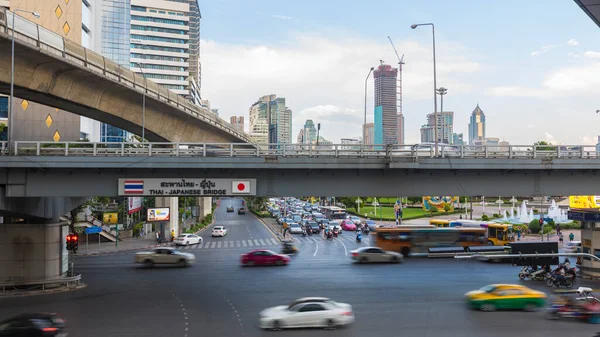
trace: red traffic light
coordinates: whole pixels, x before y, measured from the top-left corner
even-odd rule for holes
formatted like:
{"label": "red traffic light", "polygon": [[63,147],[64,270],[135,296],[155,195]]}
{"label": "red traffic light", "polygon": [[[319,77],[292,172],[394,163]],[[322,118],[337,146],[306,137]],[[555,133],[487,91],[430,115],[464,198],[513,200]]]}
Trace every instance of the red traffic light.
{"label": "red traffic light", "polygon": [[76,234],[72,234],[72,240],[76,242],[78,241],[78,236]]}
{"label": "red traffic light", "polygon": [[66,237],[67,242],[70,242],[71,240],[71,234],[68,234]]}

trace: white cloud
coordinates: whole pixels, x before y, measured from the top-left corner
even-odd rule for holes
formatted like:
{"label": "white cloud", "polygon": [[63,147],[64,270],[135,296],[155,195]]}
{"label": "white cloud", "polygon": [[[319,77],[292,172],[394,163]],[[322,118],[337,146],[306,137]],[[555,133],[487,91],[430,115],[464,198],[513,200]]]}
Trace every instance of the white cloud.
{"label": "white cloud", "polygon": [[546,142],[553,144],[559,144],[554,136],[550,134],[547,132],[544,133]]}
{"label": "white cloud", "polygon": [[494,96],[513,97],[534,97],[538,98],[545,97],[550,97],[550,93],[547,92],[541,89],[523,87],[519,86],[501,86],[499,87],[495,87],[488,90],[488,93]]}
{"label": "white cloud", "polygon": [[540,52],[539,52],[535,51],[537,52],[531,52],[530,55],[533,56],[539,56],[540,54]]}
{"label": "white cloud", "polygon": [[579,45],[579,42],[578,41],[574,39],[571,39],[566,43],[571,46],[575,46]]}
{"label": "white cloud", "polygon": [[586,51],[584,54],[585,57],[592,58],[600,58],[600,52],[590,51]]}
{"label": "white cloud", "polygon": [[578,58],[580,55],[578,53],[574,53],[570,52],[569,51],[568,56],[575,58]]}
{"label": "white cloud", "polygon": [[[294,142],[298,131],[304,123],[305,119],[312,118],[315,123],[322,123],[322,136],[336,143],[340,138],[361,136],[364,108],[364,81],[370,67],[379,65],[379,59],[383,59],[389,64],[396,66],[397,62],[394,54],[386,40],[374,42],[370,40],[357,38],[327,38],[320,36],[300,34],[290,37],[287,41],[279,41],[279,45],[254,45],[224,44],[214,41],[202,41],[202,90],[203,98],[209,99],[213,108],[219,108],[221,117],[227,121],[231,115],[243,115],[248,121],[248,109],[261,95],[274,94],[286,98],[286,105],[292,109],[293,125],[292,138]],[[431,99],[432,75],[432,62],[430,45],[426,43],[420,44],[410,41],[396,41],[396,47],[406,55],[403,69],[404,93],[405,102]],[[438,83],[451,88],[453,96],[472,92],[473,88],[471,76],[485,68],[472,59],[474,53],[459,45],[438,43],[438,64]],[[373,76],[368,83],[367,122],[373,121]]]}
{"label": "white cloud", "polygon": [[282,15],[272,15],[272,18],[280,20],[291,20],[292,18],[293,17]]}

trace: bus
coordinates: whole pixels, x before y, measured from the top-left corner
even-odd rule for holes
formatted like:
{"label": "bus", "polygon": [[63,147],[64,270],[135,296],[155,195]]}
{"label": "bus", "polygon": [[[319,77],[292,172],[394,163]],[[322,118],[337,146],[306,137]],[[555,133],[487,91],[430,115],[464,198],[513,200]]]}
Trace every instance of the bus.
{"label": "bus", "polygon": [[450,227],[450,220],[437,219],[433,219],[429,221],[429,224],[438,227]]}
{"label": "bus", "polygon": [[321,207],[320,208],[320,213],[322,213],[325,218],[331,220],[342,220],[346,219],[347,215],[346,209],[335,206],[323,206]]}
{"label": "bus", "polygon": [[487,233],[487,241],[488,245],[499,246],[503,246],[507,245],[511,242],[515,241],[513,228],[513,224],[504,224],[489,222],[482,222],[467,220],[458,220],[456,221],[450,221],[449,227],[453,228],[457,228],[461,227],[466,228],[482,228],[486,229]]}
{"label": "bus", "polygon": [[486,233],[486,229],[482,228],[415,228],[399,226],[395,228],[377,228],[375,235],[376,239],[376,246],[388,251],[395,251],[407,256],[412,253],[420,254],[427,253],[429,248],[440,247],[462,247],[467,251],[469,247],[486,245],[487,241]]}

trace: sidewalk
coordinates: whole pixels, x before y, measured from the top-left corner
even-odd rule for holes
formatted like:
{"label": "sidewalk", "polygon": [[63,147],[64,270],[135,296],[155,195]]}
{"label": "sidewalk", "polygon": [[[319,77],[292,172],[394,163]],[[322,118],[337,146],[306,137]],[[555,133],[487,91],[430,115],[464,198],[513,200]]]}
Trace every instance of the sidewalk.
{"label": "sidewalk", "polygon": [[[569,236],[572,232],[574,235],[574,241],[581,241],[581,230],[562,230],[563,236],[564,244],[567,244],[569,241]],[[526,241],[524,242],[531,241],[541,241],[541,237],[542,236],[538,235],[529,234],[529,235],[522,236],[520,241]],[[550,241],[554,242],[558,242],[559,238],[557,234],[551,234],[550,237]],[[544,235],[543,241],[547,241],[547,235]]]}
{"label": "sidewalk", "polygon": [[136,238],[128,238],[120,240],[117,247],[116,242],[101,242],[99,245],[98,242],[88,242],[87,250],[86,247],[85,239],[79,243],[78,252],[77,250],[76,256],[102,255],[120,252],[130,251],[144,249],[148,249],[159,246],[169,246],[173,244],[171,242],[159,244],[157,244],[156,239]]}

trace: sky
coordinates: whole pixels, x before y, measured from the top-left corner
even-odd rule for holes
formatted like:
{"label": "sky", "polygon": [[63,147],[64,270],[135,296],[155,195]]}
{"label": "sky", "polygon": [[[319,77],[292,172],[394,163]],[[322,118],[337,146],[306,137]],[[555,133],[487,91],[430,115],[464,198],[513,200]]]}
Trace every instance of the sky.
{"label": "sky", "polygon": [[[433,112],[433,78],[432,33],[430,27],[409,28],[412,23],[435,23],[436,40],[437,86],[449,88],[444,100],[444,110],[455,112],[454,131],[468,139],[469,116],[478,103],[486,115],[486,137],[498,137],[515,145],[527,145],[541,140],[562,144],[595,144],[599,133],[600,107],[600,29],[572,0],[411,0],[380,0],[376,2],[357,0],[290,0],[282,1],[260,0],[199,0],[202,17],[201,27],[202,97],[210,100],[213,108],[218,108],[220,117],[228,121],[230,116],[244,116],[248,133],[248,109],[261,95],[272,94],[286,98],[286,103],[293,111],[292,142],[307,118],[321,124],[321,135],[335,143],[344,138],[361,136],[364,113],[364,84],[370,67],[377,67],[382,59],[386,64],[397,65],[397,59],[386,36],[391,37],[399,53],[404,56],[403,77],[403,108],[407,144],[420,142],[420,126],[426,123],[426,114]],[[368,79],[367,122],[373,120],[373,78]]]}

